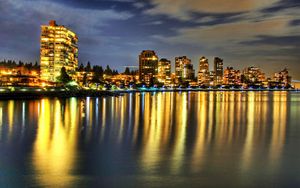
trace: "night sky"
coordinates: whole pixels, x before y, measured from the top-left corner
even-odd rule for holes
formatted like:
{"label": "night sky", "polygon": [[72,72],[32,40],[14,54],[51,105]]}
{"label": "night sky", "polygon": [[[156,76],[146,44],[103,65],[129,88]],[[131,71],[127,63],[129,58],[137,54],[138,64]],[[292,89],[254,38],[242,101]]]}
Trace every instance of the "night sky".
{"label": "night sky", "polygon": [[58,24],[65,25],[77,33],[79,38],[79,61],[85,63],[89,61],[93,64],[108,65],[123,72],[125,65],[138,65],[138,54],[145,49],[155,50],[160,58],[164,57],[174,61],[175,56],[187,55],[191,58],[197,71],[199,57],[206,56],[209,60],[212,69],[213,56],[218,56],[224,59],[224,66],[232,66],[239,69],[249,66],[258,66],[265,70],[268,76],[274,71],[278,71],[286,67],[290,70],[293,79],[300,79],[300,0],[147,0],[143,1],[131,0],[57,0],[51,1],[41,0],[0,0],[0,59],[10,59],[28,61],[39,61],[39,45],[40,25],[46,25],[50,19],[57,20]]}

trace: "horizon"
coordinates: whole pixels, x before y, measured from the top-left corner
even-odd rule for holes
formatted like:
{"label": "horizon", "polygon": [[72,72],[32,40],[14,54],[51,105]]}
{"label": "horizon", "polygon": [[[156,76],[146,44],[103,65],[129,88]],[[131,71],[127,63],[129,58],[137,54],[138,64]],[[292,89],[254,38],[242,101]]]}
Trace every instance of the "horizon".
{"label": "horizon", "polygon": [[[219,6],[215,7],[199,1],[190,0],[185,4],[178,0],[173,4],[168,4],[168,0],[159,1],[155,0],[140,2],[133,0],[94,1],[87,2],[81,1],[43,1],[39,0],[35,1],[30,0],[25,2],[8,0],[0,3],[0,10],[4,13],[0,20],[3,30],[0,35],[2,42],[0,49],[0,58],[29,62],[39,62],[39,55],[40,25],[47,25],[50,20],[55,19],[59,25],[64,25],[76,33],[79,39],[79,63],[86,64],[89,60],[92,65],[109,66],[122,72],[126,66],[138,66],[138,56],[142,50],[150,49],[155,51],[159,58],[166,58],[172,61],[172,70],[174,70],[174,58],[185,55],[191,59],[195,70],[198,71],[199,59],[202,55],[209,59],[210,69],[212,69],[214,56],[224,59],[224,67],[233,67],[240,70],[250,66],[256,66],[262,69],[268,77],[277,72],[287,67],[294,80],[300,80],[300,70],[297,69],[299,64],[300,28],[300,3],[293,0],[284,1],[274,0],[253,2],[247,1],[236,4],[235,9],[229,8],[236,0],[224,1],[219,1]],[[164,9],[167,5],[169,9]]]}

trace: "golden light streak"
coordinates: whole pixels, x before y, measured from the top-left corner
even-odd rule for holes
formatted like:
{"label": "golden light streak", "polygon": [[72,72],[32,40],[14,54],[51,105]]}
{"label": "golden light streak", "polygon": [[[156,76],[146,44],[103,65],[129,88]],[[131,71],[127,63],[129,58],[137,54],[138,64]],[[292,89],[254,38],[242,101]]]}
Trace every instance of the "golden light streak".
{"label": "golden light streak", "polygon": [[246,134],[246,138],[243,151],[242,160],[242,167],[244,170],[248,170],[250,168],[252,161],[254,141],[255,121],[254,123],[255,115],[255,93],[253,92],[249,92],[248,95],[248,99],[247,108],[248,106],[247,113],[247,117]]}
{"label": "golden light streak", "polygon": [[193,151],[191,166],[193,173],[197,173],[198,172],[202,169],[202,165],[204,164],[205,149],[206,144],[206,140],[207,136],[206,133],[208,121],[207,117],[208,98],[208,94],[205,92],[198,92],[197,97],[199,99],[197,107],[198,120],[197,121],[198,123],[196,137],[195,143]]}
{"label": "golden light streak", "polygon": [[273,169],[277,167],[278,167],[280,160],[281,154],[285,143],[286,131],[287,108],[287,93],[285,92],[274,92],[273,101],[274,108],[273,109],[273,119],[272,134],[270,148],[269,159],[270,157],[270,162],[272,165]]}
{"label": "golden light streak", "polygon": [[181,95],[181,97],[180,98],[176,100],[176,122],[179,122],[176,124],[175,131],[175,140],[173,152],[171,158],[171,173],[174,174],[178,174],[182,165],[184,156],[185,148],[186,131],[187,125],[188,105],[188,101],[187,96],[188,98],[188,93],[184,92],[182,93],[176,93],[177,95]]}
{"label": "golden light streak", "polygon": [[[62,123],[61,114],[61,105],[59,101],[51,101],[48,99],[43,99],[41,102],[41,113],[39,119],[38,125],[38,129],[36,141],[34,145],[33,160],[34,167],[37,172],[38,176],[36,178],[40,186],[58,186],[62,185],[66,186],[70,186],[74,180],[74,176],[70,174],[74,166],[75,150],[76,142],[75,129],[68,134],[65,128]],[[50,105],[54,103],[54,109]],[[70,125],[66,125],[67,127]]]}

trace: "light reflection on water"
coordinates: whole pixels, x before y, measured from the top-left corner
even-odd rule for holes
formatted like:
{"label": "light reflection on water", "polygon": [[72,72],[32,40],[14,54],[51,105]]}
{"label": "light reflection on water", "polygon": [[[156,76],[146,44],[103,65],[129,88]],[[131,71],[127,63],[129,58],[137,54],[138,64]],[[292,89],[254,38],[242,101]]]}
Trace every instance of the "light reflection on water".
{"label": "light reflection on water", "polygon": [[65,187],[84,186],[105,186],[130,187],[143,186],[157,187],[168,186],[175,187],[190,186],[251,187],[255,186],[266,187],[270,185],[289,186],[300,186],[299,178],[300,172],[300,156],[298,150],[300,135],[300,95],[296,93],[277,92],[167,92],[165,93],[147,93],[127,94],[121,97],[91,98],[49,99],[21,101],[0,101],[0,185],[12,186],[61,186]]}

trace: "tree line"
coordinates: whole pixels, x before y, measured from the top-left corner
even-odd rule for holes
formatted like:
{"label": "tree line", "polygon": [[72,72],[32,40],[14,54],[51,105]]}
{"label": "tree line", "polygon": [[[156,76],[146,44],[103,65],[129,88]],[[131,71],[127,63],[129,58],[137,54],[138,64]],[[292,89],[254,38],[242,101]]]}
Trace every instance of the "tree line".
{"label": "tree line", "polygon": [[17,62],[13,60],[3,60],[1,61],[0,62],[0,66],[4,67],[11,68],[23,67],[29,70],[38,70],[40,67],[38,63],[37,62],[33,63],[31,62],[27,62],[19,61]]}

